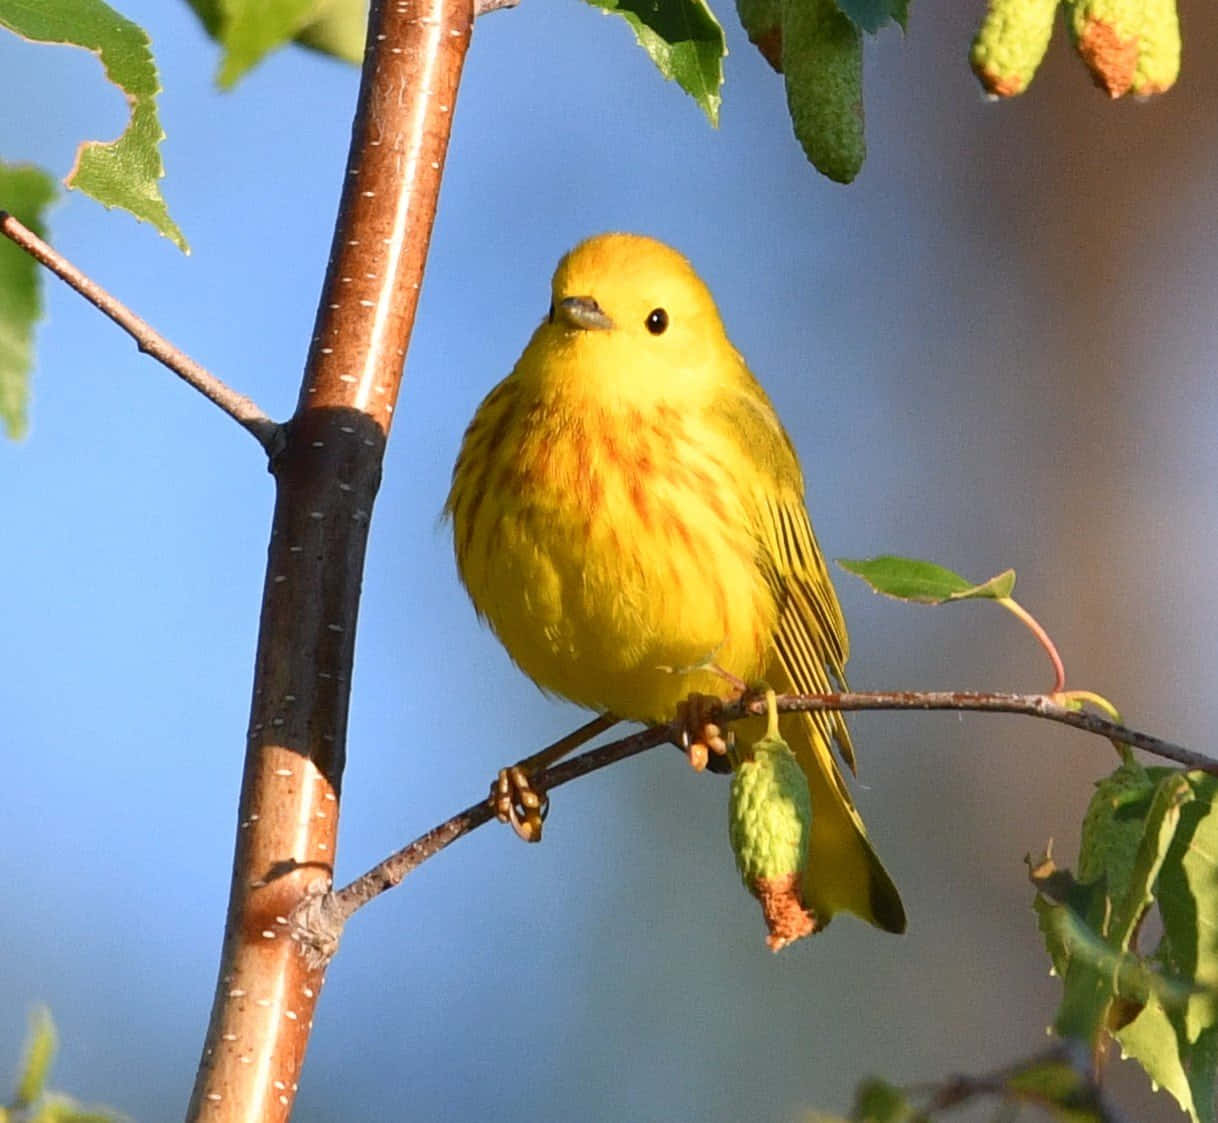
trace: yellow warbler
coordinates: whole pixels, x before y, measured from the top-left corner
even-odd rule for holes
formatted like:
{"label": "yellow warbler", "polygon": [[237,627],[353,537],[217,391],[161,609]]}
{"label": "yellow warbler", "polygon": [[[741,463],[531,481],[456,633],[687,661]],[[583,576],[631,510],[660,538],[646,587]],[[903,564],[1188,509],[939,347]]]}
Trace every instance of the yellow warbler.
{"label": "yellow warbler", "polygon": [[[553,276],[551,307],[512,371],[483,401],[465,435],[448,500],[459,572],[480,616],[487,620],[513,659],[540,687],[589,708],[639,722],[671,721],[682,702],[695,692],[728,698],[736,692],[728,677],[765,681],[777,691],[823,692],[842,682],[848,644],[840,608],[804,506],[802,474],[793,448],[767,396],[725,334],[713,297],[685,258],[661,242],[631,234],[606,234],[584,241],[564,257]],[[885,930],[903,932],[906,917],[897,891],[872,848],[830,749],[833,740],[853,770],[853,750],[841,713],[785,715],[781,728],[808,779],[813,813],[802,899],[821,925],[844,909]],[[737,724],[742,755],[762,733],[762,722]]]}

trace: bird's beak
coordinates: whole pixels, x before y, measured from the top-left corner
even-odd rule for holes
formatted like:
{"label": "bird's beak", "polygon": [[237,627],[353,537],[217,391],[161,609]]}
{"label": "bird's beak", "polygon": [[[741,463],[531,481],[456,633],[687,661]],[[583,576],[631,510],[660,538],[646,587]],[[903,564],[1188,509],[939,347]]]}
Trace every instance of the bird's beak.
{"label": "bird's beak", "polygon": [[587,296],[578,296],[561,299],[556,305],[555,310],[556,317],[567,325],[578,329],[607,330],[613,328],[613,322],[600,308],[594,298]]}

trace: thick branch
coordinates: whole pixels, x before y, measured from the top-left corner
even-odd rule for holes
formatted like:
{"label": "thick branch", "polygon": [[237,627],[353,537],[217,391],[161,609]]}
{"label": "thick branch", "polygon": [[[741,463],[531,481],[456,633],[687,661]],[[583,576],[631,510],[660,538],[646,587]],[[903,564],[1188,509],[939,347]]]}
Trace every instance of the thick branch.
{"label": "thick branch", "polygon": [[[901,691],[897,692],[856,692],[815,695],[781,695],[776,699],[779,712],[883,710],[945,710],[1012,713],[1038,717],[1078,728],[1156,754],[1188,768],[1218,774],[1218,762],[1196,752],[1083,711],[1067,709],[1048,696],[999,693]],[[397,885],[419,865],[493,817],[489,804],[484,801],[470,806],[396,852],[345,887],[326,896],[292,917],[296,938],[322,958],[332,955],[347,919],[382,892]],[[547,792],[575,779],[662,744],[680,745],[680,730],[674,725],[659,725],[604,745],[551,767],[532,780],[535,789]],[[747,697],[723,706],[716,719],[722,723],[767,712],[764,697]]]}
{"label": "thick branch", "polygon": [[329,889],[334,859],[356,625],[369,523],[422,279],[461,70],[468,45],[472,15],[471,0],[374,0],[343,196],[296,412],[286,428],[285,448],[272,462],[277,492],[264,590],[230,900],[212,1016],[188,1116],[189,1123],[283,1123],[289,1118],[325,966],[300,954],[286,919],[299,904]]}
{"label": "thick branch", "polygon": [[228,386],[158,333],[155,329],[9,213],[0,210],[0,232],[46,267],[116,323],[134,339],[139,349],[162,363],[240,424],[257,439],[269,456],[276,455],[282,441],[282,429],[250,399]]}

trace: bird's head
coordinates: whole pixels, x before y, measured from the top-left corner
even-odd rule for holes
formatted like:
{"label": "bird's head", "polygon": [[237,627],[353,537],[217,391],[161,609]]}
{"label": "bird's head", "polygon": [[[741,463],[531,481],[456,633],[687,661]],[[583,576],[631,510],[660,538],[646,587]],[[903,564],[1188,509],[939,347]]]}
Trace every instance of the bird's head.
{"label": "bird's head", "polygon": [[606,359],[627,378],[624,366],[640,372],[640,377],[660,377],[664,371],[695,371],[721,353],[733,354],[711,294],[685,258],[666,244],[637,234],[611,233],[595,236],[577,245],[560,261],[552,281],[552,302],[542,331],[577,361]]}

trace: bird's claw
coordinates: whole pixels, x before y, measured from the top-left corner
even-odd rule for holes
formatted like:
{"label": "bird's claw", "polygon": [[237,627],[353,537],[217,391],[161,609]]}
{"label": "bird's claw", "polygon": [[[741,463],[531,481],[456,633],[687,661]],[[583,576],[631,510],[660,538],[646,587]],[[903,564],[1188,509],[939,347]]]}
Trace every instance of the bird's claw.
{"label": "bird's claw", "polygon": [[721,707],[721,700],[716,696],[694,693],[678,706],[677,721],[680,728],[681,745],[695,771],[701,771],[706,768],[711,754],[722,755],[727,754],[728,746],[720,726],[709,718]]}
{"label": "bird's claw", "polygon": [[488,802],[500,822],[510,823],[518,837],[527,842],[540,842],[543,824],[549,809],[549,800],[545,794],[533,788],[526,772],[520,765],[514,765],[500,770],[492,785]]}

